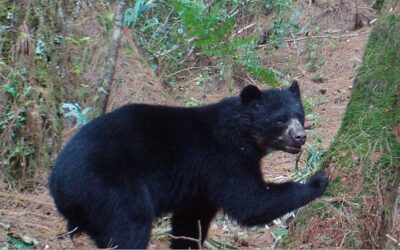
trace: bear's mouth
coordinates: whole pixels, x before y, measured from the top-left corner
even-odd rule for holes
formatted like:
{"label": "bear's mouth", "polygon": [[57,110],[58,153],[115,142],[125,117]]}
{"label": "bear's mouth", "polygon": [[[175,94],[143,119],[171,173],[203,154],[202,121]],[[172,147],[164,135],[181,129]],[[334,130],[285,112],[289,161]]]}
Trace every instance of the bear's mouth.
{"label": "bear's mouth", "polygon": [[286,152],[286,153],[297,154],[301,152],[302,150],[302,146],[300,145],[293,145],[281,144],[274,144],[276,145],[271,145],[268,148],[267,152],[270,153],[276,150],[280,150]]}
{"label": "bear's mouth", "polygon": [[284,146],[283,147],[283,151],[287,152],[288,153],[295,154],[300,153],[302,149],[301,150],[301,146],[292,146],[286,145]]}

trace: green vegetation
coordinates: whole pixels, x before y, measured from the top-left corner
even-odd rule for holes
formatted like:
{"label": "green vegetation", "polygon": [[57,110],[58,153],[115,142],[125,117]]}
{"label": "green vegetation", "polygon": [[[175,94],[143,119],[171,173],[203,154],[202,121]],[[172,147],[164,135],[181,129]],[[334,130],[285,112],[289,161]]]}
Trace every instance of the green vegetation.
{"label": "green vegetation", "polygon": [[[281,0],[277,1],[273,0],[265,0],[265,7],[266,11],[274,11],[275,17],[270,28],[270,32],[271,36],[268,43],[276,47],[280,47],[285,45],[284,39],[288,34],[293,35],[297,34],[298,32],[305,31],[300,29],[296,26],[297,20],[302,12],[296,8],[292,0]],[[307,29],[304,26],[303,29]]]}
{"label": "green vegetation", "polygon": [[6,11],[1,13],[1,26],[0,46],[1,50],[0,61],[0,80],[1,84],[0,95],[0,148],[1,181],[10,184],[15,184],[19,187],[28,188],[35,186],[34,178],[38,169],[51,166],[54,155],[58,152],[61,140],[62,122],[59,111],[61,102],[60,79],[55,72],[54,68],[49,62],[58,60],[58,56],[54,53],[52,41],[58,35],[57,31],[52,33],[48,30],[58,30],[58,16],[52,4],[46,9],[40,7],[49,4],[39,1],[30,4],[36,4],[37,8],[12,1],[0,1],[0,7]]}
{"label": "green vegetation", "polygon": [[[212,78],[225,81],[229,84],[234,80],[241,82],[246,74],[255,79],[271,86],[279,86],[280,76],[275,69],[262,66],[260,58],[257,52],[257,38],[252,35],[246,35],[248,30],[254,30],[254,25],[246,26],[242,19],[251,16],[254,21],[270,9],[275,12],[274,23],[270,28],[271,38],[267,41],[275,47],[284,46],[283,37],[290,33],[294,34],[298,32],[294,23],[300,12],[295,10],[294,5],[291,0],[270,1],[241,1],[217,2],[209,6],[205,1],[176,1],[167,2],[160,2],[155,5],[151,5],[152,12],[134,11],[141,8],[135,5],[135,9],[129,10],[134,18],[130,18],[128,24],[136,23],[135,32],[138,39],[138,45],[146,51],[153,68],[157,71],[161,71],[167,82],[171,83],[175,82],[175,73],[187,66],[190,61],[198,61],[196,67],[208,67]],[[139,21],[138,14],[133,13],[141,13]]]}

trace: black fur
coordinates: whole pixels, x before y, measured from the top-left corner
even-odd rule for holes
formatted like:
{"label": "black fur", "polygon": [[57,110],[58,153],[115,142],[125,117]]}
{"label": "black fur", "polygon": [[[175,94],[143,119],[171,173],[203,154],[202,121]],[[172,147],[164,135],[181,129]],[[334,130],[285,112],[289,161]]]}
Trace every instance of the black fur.
{"label": "black fur", "polygon": [[[302,146],[290,139],[282,140],[289,120],[295,118],[304,123],[304,115],[297,83],[289,89],[260,91],[254,85],[239,97],[227,98],[215,104],[193,108],[168,107],[139,104],[128,105],[95,119],[80,130],[65,147],[59,155],[49,181],[49,188],[59,211],[68,221],[68,231],[76,228],[89,234],[95,241],[98,247],[147,248],[154,218],[166,213],[172,213],[172,235],[198,238],[200,220],[202,241],[206,238],[210,222],[219,209],[244,226],[263,225],[305,204],[322,195],[328,183],[322,173],[318,173],[306,184],[290,182],[281,184],[265,183],[260,170],[260,160],[268,152],[284,148],[285,144],[298,149]],[[198,248],[196,242],[174,238],[171,244],[172,248]]]}

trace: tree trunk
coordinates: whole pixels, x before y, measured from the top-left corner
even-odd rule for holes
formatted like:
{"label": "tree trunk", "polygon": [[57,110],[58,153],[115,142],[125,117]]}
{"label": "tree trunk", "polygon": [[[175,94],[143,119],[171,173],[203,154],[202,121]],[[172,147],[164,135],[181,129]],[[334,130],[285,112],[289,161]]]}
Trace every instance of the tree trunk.
{"label": "tree trunk", "polygon": [[108,105],[111,90],[118,58],[119,50],[121,42],[123,25],[123,20],[125,11],[127,7],[127,0],[120,0],[115,12],[114,19],[114,25],[113,32],[110,45],[107,59],[107,63],[105,67],[105,72],[104,77],[101,85],[105,93],[104,99],[103,99],[101,104],[102,108],[102,112],[105,113]]}
{"label": "tree trunk", "polygon": [[290,238],[286,239],[285,243],[287,247],[294,248],[304,247],[309,248],[314,247],[321,248],[325,247],[356,248],[386,248],[388,240],[387,235],[393,225],[393,213],[400,181],[400,147],[399,140],[394,133],[400,126],[400,25],[399,6],[393,1],[386,1],[384,14],[370,35],[361,66],[355,79],[351,98],[346,110],[341,127],[331,147],[323,158],[322,167],[326,169],[329,174],[331,182],[325,197],[302,209],[290,226]]}
{"label": "tree trunk", "polygon": [[[104,93],[104,98],[100,98],[100,105],[103,113],[110,111],[124,104],[135,102],[145,103],[172,104],[173,101],[163,87],[160,81],[146,61],[140,53],[137,48],[131,31],[123,25],[123,19],[125,11],[128,5],[126,0],[121,0],[118,5],[115,11],[113,32],[104,69],[104,77],[100,79],[102,90]],[[129,48],[129,53],[122,51],[120,54],[120,47],[125,48]]]}

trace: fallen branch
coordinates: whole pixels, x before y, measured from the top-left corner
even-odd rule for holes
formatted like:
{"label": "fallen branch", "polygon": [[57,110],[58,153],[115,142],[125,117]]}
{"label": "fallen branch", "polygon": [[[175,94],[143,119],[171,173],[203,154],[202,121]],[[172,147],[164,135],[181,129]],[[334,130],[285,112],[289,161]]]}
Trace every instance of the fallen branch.
{"label": "fallen branch", "polygon": [[173,239],[180,239],[192,241],[197,243],[198,244],[198,248],[200,249],[202,248],[201,245],[201,241],[198,239],[193,238],[184,236],[175,236],[171,234],[167,233],[166,235],[172,238]]}
{"label": "fallen branch", "polygon": [[298,41],[304,40],[312,38],[320,39],[329,38],[336,39],[336,40],[345,38],[359,36],[368,32],[363,32],[361,33],[347,34],[339,36],[334,36],[330,34],[318,36],[310,36],[293,39],[289,39],[285,40],[285,42],[289,42]]}
{"label": "fallen branch", "polygon": [[[339,36],[334,35],[330,34],[326,34],[318,36],[310,36],[302,37],[298,38],[286,39],[284,41],[289,43],[290,42],[297,43],[295,42],[309,39],[325,39],[327,38],[334,39],[338,40],[350,37],[360,36],[366,33],[368,33],[368,31],[366,31],[361,33],[347,34]],[[260,48],[270,46],[267,44],[265,45],[261,45],[259,46]]]}

